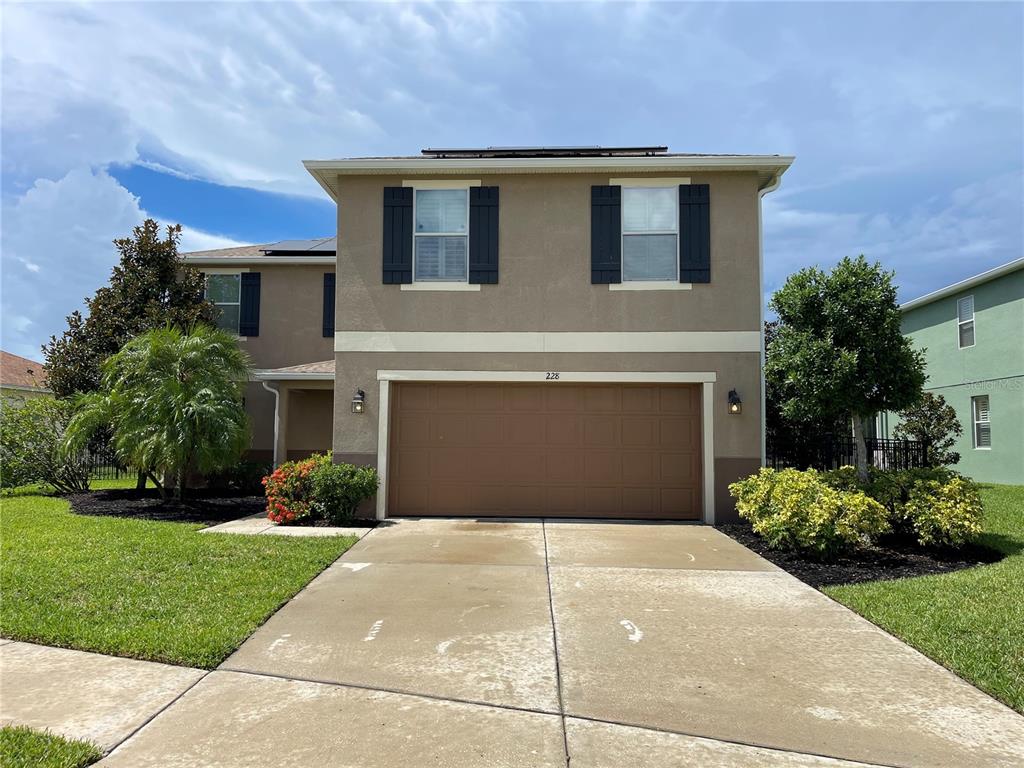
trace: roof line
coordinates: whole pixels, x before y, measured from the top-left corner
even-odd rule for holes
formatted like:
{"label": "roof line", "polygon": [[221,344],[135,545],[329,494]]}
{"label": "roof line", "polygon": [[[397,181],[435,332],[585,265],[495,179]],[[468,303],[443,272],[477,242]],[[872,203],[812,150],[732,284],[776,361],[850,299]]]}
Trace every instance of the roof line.
{"label": "roof line", "polygon": [[1022,257],[945,287],[906,302],[900,305],[900,311],[907,311],[930,303],[939,299],[944,298],[1013,272],[1024,268],[1024,257]]}

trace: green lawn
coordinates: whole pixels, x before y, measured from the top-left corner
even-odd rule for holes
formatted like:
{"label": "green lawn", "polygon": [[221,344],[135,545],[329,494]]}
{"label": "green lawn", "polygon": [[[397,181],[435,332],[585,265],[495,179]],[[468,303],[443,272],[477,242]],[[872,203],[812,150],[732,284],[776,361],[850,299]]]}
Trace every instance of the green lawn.
{"label": "green lawn", "polygon": [[93,745],[86,742],[68,740],[52,734],[34,730],[21,726],[7,726],[0,729],[0,767],[5,768],[82,768],[96,762],[101,756],[101,752]]}
{"label": "green lawn", "polygon": [[214,668],[269,616],[356,541],[350,537],[298,538],[197,533],[202,525],[73,515],[64,499],[37,495],[25,495],[0,498],[0,635],[14,639],[205,668]]}
{"label": "green lawn", "polygon": [[982,487],[986,532],[980,541],[1007,554],[1005,559],[997,563],[943,575],[825,588],[825,592],[1018,711],[1024,713],[1024,486],[987,485]]}

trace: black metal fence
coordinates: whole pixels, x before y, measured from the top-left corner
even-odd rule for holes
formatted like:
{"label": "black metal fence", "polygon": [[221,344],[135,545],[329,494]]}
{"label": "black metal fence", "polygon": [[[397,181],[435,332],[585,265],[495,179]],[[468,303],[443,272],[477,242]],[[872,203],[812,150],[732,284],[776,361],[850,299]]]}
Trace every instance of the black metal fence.
{"label": "black metal fence", "polygon": [[[855,464],[856,446],[852,437],[828,435],[788,442],[769,440],[767,447],[766,465],[776,469],[788,468],[828,470]],[[927,465],[926,445],[920,441],[879,438],[866,438],[868,464],[881,469],[898,470],[923,467]]]}
{"label": "black metal fence", "polygon": [[108,448],[87,450],[85,459],[89,467],[90,478],[94,480],[113,480],[132,477],[136,474],[135,470],[122,464],[117,458],[113,451]]}

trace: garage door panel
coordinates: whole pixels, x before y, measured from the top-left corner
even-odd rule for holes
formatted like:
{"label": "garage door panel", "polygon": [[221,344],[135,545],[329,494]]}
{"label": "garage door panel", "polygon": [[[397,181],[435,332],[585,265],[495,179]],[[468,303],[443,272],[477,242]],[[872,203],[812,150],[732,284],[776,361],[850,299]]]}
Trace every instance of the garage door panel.
{"label": "garage door panel", "polygon": [[546,427],[544,416],[535,414],[523,414],[514,416],[505,417],[507,425],[510,444],[519,446],[524,445],[543,445]]}
{"label": "garage door panel", "polygon": [[668,448],[679,448],[696,449],[699,438],[696,427],[698,422],[695,417],[667,417],[660,420],[658,427],[659,445]]}
{"label": "garage door panel", "polygon": [[391,445],[388,511],[391,515],[456,515],[602,517],[699,519],[701,506],[700,395],[697,385],[580,384],[560,382],[547,384],[395,384],[391,417]]}
{"label": "garage door panel", "polygon": [[624,419],[621,426],[622,441],[624,446],[651,446],[655,444],[659,434],[657,419],[649,416]]}
{"label": "garage door panel", "polygon": [[572,385],[555,384],[542,388],[543,393],[544,407],[547,412],[564,412],[575,413],[583,410],[580,395],[579,388]]}
{"label": "garage door panel", "polygon": [[617,413],[621,411],[621,394],[622,388],[617,386],[592,386],[582,388],[582,396],[583,409],[587,412],[602,412]]}
{"label": "garage door panel", "polygon": [[693,455],[682,453],[676,453],[666,454],[658,454],[660,468],[660,481],[665,484],[678,485],[689,485],[697,480],[693,473],[695,461]]}
{"label": "garage door panel", "polygon": [[604,416],[595,416],[589,415],[583,417],[583,444],[587,447],[607,447],[618,446],[620,441],[619,436],[620,421],[618,415]]}
{"label": "garage door panel", "polygon": [[573,415],[557,414],[549,414],[545,420],[545,444],[551,446],[574,446],[578,444],[581,432],[579,416]]}
{"label": "garage door panel", "polygon": [[574,484],[579,483],[584,471],[584,456],[579,453],[572,453],[560,452],[548,452],[544,453],[545,465],[544,479],[550,483],[557,483]]}
{"label": "garage door panel", "polygon": [[589,484],[596,484],[610,482],[619,484],[622,480],[622,456],[620,452],[589,451],[584,454],[584,481]]}
{"label": "garage door panel", "polygon": [[428,446],[431,441],[431,417],[429,413],[420,414],[416,413],[410,413],[403,418],[397,430],[397,436],[402,446]]}

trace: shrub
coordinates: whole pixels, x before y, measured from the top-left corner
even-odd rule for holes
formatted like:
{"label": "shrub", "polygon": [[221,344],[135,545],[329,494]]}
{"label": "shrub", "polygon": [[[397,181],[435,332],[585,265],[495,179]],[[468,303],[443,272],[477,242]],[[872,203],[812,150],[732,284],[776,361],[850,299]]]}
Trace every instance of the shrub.
{"label": "shrub", "polygon": [[248,495],[256,495],[264,493],[263,478],[272,472],[272,465],[268,462],[261,462],[244,460],[230,468],[216,472],[207,475],[207,486],[212,489],[232,491]]}
{"label": "shrub", "polygon": [[277,523],[293,523],[312,516],[336,524],[347,522],[353,518],[360,503],[375,494],[379,483],[376,469],[348,464],[334,464],[330,453],[316,455],[304,460],[284,463],[264,479],[268,518]]}
{"label": "shrub", "polygon": [[73,493],[89,490],[89,465],[83,451],[68,453],[63,450],[65,435],[73,409],[68,402],[48,397],[38,397],[15,403],[6,400],[0,404],[0,483],[5,488],[36,482],[48,483],[61,493]]}
{"label": "shrub", "polygon": [[771,548],[792,548],[806,551],[822,558],[828,558],[843,550],[859,545],[886,532],[889,527],[886,511],[879,503],[859,491],[838,490],[827,484],[816,470],[802,471],[791,469],[778,471],[764,467],[759,473],[729,486],[740,515],[751,522],[754,531],[763,537]]}
{"label": "shrub", "polygon": [[903,518],[913,529],[920,544],[924,546],[961,546],[977,536],[982,530],[983,508],[977,488],[973,482],[961,476],[956,476],[943,483],[935,480],[918,481],[913,488],[903,509]]}
{"label": "shrub", "polygon": [[269,519],[276,523],[289,523],[301,520],[312,514],[312,484],[311,475],[321,457],[315,456],[304,460],[286,462],[282,464],[263,480],[267,502],[267,514]]}
{"label": "shrub", "polygon": [[313,507],[320,516],[335,524],[351,522],[360,503],[374,495],[379,483],[377,471],[370,467],[361,467],[350,464],[333,464],[328,456],[326,461],[318,463],[311,474],[313,497]]}

